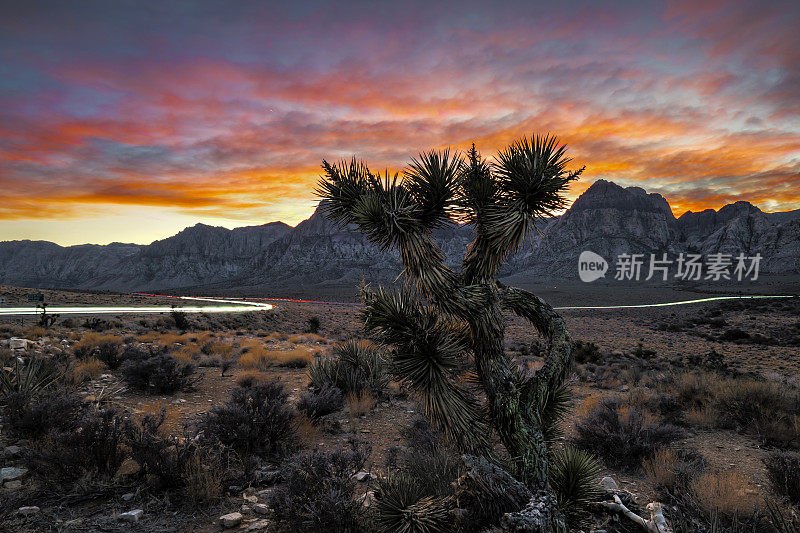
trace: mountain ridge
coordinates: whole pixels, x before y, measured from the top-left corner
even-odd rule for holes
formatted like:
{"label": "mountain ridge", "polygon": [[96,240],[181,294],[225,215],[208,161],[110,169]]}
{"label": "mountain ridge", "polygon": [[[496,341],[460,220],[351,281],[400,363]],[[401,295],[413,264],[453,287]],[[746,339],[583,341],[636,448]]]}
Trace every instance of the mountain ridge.
{"label": "mountain ridge", "polygon": [[[173,290],[188,287],[267,287],[297,285],[307,287],[356,283],[361,280],[384,282],[393,280],[402,269],[397,253],[377,250],[353,227],[340,228],[327,219],[318,207],[310,217],[293,227],[279,221],[231,229],[199,223],[147,245],[119,243],[63,246],[47,241],[0,241],[0,284],[45,287],[122,290]],[[639,187],[624,187],[607,180],[597,180],[561,216],[542,222],[523,248],[510,257],[500,276],[528,273],[541,277],[576,278],[575,259],[582,249],[590,249],[609,259],[621,253],[762,253],[764,272],[800,273],[800,210],[767,214],[749,202],[739,201],[716,210],[688,211],[676,219],[663,195],[648,192]],[[457,268],[472,237],[472,228],[453,224],[433,232],[448,264]]]}

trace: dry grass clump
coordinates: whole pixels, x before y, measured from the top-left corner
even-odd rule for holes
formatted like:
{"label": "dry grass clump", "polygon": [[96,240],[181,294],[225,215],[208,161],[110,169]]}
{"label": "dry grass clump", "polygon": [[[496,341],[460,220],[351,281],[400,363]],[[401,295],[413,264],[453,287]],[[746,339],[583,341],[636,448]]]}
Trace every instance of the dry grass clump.
{"label": "dry grass clump", "polygon": [[365,391],[357,394],[353,393],[348,395],[346,399],[347,409],[352,416],[363,416],[370,412],[377,404],[376,398],[369,392]]}
{"label": "dry grass clump", "polygon": [[270,342],[283,341],[288,339],[289,337],[286,333],[273,332],[269,334],[264,336],[263,339],[266,342]]}
{"label": "dry grass clump", "polygon": [[262,384],[268,381],[268,376],[260,371],[256,370],[247,370],[238,372],[235,379],[238,385],[242,387],[250,387]]}
{"label": "dry grass clump", "polygon": [[256,369],[264,371],[274,365],[295,368],[303,368],[314,361],[314,356],[316,352],[312,351],[305,347],[299,347],[289,350],[268,350],[262,347],[258,347],[250,350],[240,356],[239,363],[242,368],[249,369]]}
{"label": "dry grass clump", "polygon": [[196,347],[188,346],[184,346],[179,349],[172,352],[171,351],[171,355],[179,361],[183,363],[193,363],[201,353]]}
{"label": "dry grass clump", "polygon": [[643,468],[647,477],[653,485],[670,491],[674,489],[678,482],[678,471],[681,460],[676,451],[670,448],[661,448],[655,452],[651,458],[648,458],[643,461]]}
{"label": "dry grass clump", "polygon": [[708,512],[716,511],[728,517],[749,515],[756,511],[763,510],[764,504],[763,500],[741,472],[732,470],[715,473],[711,472],[698,476],[691,481],[690,486],[694,498],[699,506]]}
{"label": "dry grass clump", "polygon": [[35,340],[44,337],[48,336],[48,331],[44,328],[40,326],[31,326],[26,328],[23,337],[29,339]]}
{"label": "dry grass clump", "polygon": [[136,410],[140,418],[149,415],[153,417],[160,417],[161,413],[164,412],[164,421],[159,427],[159,433],[165,437],[169,437],[176,429],[180,427],[180,421],[181,413],[175,407],[168,402],[163,400],[154,400],[156,401],[145,402],[139,405]]}
{"label": "dry grass clump", "polygon": [[299,413],[295,418],[296,432],[298,437],[304,448],[312,448],[319,442],[321,435],[321,430],[313,421],[309,416],[304,413]]}
{"label": "dry grass clump", "polygon": [[223,483],[226,475],[225,469],[218,458],[210,454],[192,453],[181,466],[181,477],[184,482],[184,494],[191,504],[196,504],[215,501],[221,496]]}
{"label": "dry grass clump", "polygon": [[234,350],[233,344],[219,341],[214,341],[203,344],[201,349],[202,353],[206,355],[223,359],[227,359],[231,358]]}
{"label": "dry grass clump", "polygon": [[295,335],[288,338],[289,342],[293,344],[327,344],[327,340],[326,338],[314,333],[304,333],[306,334]]}
{"label": "dry grass clump", "polygon": [[106,368],[105,364],[103,363],[95,357],[90,357],[79,362],[65,377],[70,383],[77,384],[83,383],[91,379],[95,379],[100,376]]}
{"label": "dry grass clump", "polygon": [[99,345],[107,343],[121,343],[122,341],[121,337],[114,335],[102,334],[94,332],[87,332],[82,335],[79,341],[72,346],[74,351],[78,351],[82,348],[88,352]]}

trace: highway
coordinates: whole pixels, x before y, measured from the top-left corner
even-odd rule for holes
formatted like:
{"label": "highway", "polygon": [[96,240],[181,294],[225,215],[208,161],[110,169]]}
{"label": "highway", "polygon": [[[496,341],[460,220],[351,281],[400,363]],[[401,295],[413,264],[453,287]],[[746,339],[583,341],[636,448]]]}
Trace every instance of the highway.
{"label": "highway", "polygon": [[[211,298],[189,297],[175,297],[179,299],[228,304],[227,305],[193,306],[159,306],[125,307],[121,306],[107,307],[73,307],[47,306],[47,313],[63,315],[70,314],[139,314],[168,313],[174,310],[189,313],[236,313],[269,310],[275,307],[267,303]],[[41,315],[41,310],[34,307],[12,307],[4,308],[0,307],[0,315]]]}
{"label": "highway", "polygon": [[[228,305],[190,306],[152,306],[130,307],[117,306],[111,307],[71,307],[47,306],[47,314],[141,314],[166,313],[176,310],[188,313],[236,313],[258,311],[273,309],[274,305],[256,301],[256,298],[234,299],[226,299],[180,296],[169,296],[181,300],[190,300],[226,304]],[[688,300],[646,304],[615,305],[601,306],[555,306],[555,310],[605,310],[668,307],[729,300],[764,299],[776,299],[798,297],[794,295],[750,295],[748,296],[719,296]],[[41,315],[41,310],[34,307],[10,307],[0,309],[0,316],[7,315]],[[355,305],[347,302],[330,302],[313,300],[297,300],[281,298],[257,298],[261,300],[329,304]],[[165,295],[145,294],[149,296],[167,296]]]}

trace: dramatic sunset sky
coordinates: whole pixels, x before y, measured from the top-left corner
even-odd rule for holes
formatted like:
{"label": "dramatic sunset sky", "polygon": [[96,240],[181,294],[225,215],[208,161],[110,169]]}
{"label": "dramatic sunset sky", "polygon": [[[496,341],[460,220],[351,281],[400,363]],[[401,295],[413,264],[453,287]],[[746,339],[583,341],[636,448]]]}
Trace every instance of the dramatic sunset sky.
{"label": "dramatic sunset sky", "polygon": [[570,191],[573,198],[600,177],[667,196],[676,215],[746,198],[766,211],[800,209],[800,1],[553,2],[303,2],[162,0],[157,2],[111,1],[0,1],[0,240],[32,238],[62,243],[151,242],[198,222],[233,227],[282,220],[292,225],[309,216],[316,201],[312,192],[322,158],[335,159],[355,154],[369,161],[373,169],[398,169],[417,151],[432,147],[465,147],[474,140],[485,156],[522,134],[553,132],[568,144],[576,165],[587,165],[585,176]]}

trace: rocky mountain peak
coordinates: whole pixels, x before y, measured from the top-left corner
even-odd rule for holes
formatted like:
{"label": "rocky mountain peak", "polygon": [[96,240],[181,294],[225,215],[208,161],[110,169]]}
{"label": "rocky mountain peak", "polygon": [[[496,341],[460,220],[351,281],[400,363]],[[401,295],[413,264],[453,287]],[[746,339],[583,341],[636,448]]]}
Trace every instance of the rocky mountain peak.
{"label": "rocky mountain peak", "polygon": [[630,211],[636,211],[642,213],[656,213],[664,215],[670,220],[674,219],[669,204],[664,197],[656,193],[648,193],[640,187],[623,187],[609,181],[598,179],[585,191],[576,200],[569,211],[572,212],[584,210],[613,209],[625,212]]}

